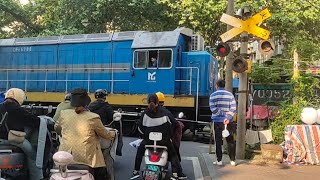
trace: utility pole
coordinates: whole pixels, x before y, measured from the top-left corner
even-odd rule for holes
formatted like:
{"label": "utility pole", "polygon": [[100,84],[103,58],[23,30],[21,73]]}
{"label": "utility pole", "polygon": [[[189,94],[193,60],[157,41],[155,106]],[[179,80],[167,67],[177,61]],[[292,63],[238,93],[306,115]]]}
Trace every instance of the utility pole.
{"label": "utility pole", "polygon": [[[238,94],[239,92],[238,98],[237,119],[237,131],[236,152],[236,158],[239,159],[244,159],[245,157],[245,143],[246,123],[246,110],[248,86],[247,83],[248,83],[247,78],[247,74],[248,73],[244,72],[239,74],[239,85]],[[240,46],[240,54],[243,58],[247,59],[248,57],[248,32],[243,32],[241,33],[240,38],[241,43]],[[246,21],[249,17],[250,13],[243,13],[242,15],[242,19]]]}
{"label": "utility pole", "polygon": [[[233,54],[232,47],[232,43],[228,43],[228,44],[231,49],[231,50],[227,57],[226,56],[226,61],[225,78],[225,83],[226,81],[225,88],[226,90],[232,93],[233,91],[233,79],[232,62]],[[234,0],[228,0],[227,10],[226,14],[233,16],[234,12]],[[228,25],[227,26],[227,31],[228,31],[233,28],[232,26]]]}

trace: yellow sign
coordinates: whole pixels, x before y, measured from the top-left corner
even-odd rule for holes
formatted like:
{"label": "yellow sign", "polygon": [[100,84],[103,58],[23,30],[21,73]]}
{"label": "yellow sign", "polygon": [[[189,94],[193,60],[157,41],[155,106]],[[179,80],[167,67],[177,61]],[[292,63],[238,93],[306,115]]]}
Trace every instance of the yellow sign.
{"label": "yellow sign", "polygon": [[269,38],[270,32],[270,31],[264,29],[258,26],[257,25],[257,24],[270,17],[271,17],[271,14],[268,9],[264,9],[264,10],[256,14],[247,20],[242,20],[234,17],[227,14],[223,14],[220,20],[220,21],[225,23],[234,27],[220,36],[223,42],[225,42],[229,40],[238,35],[244,31],[248,31],[247,32],[252,34],[265,40]]}
{"label": "yellow sign", "polygon": [[249,59],[247,59],[247,62],[248,66],[246,71],[245,72],[247,73],[251,73],[252,71],[252,61]]}

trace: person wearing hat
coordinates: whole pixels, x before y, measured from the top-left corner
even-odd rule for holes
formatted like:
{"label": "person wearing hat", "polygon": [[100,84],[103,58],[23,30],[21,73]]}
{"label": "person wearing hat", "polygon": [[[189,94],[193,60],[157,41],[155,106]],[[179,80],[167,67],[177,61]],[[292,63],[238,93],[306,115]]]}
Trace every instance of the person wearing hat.
{"label": "person wearing hat", "polygon": [[[16,146],[22,149],[22,150],[26,156],[27,164],[29,175],[29,180],[42,179],[43,175],[42,169],[36,166],[36,153],[37,155],[36,149],[32,146],[30,138],[32,133],[38,131],[40,123],[40,118],[30,113],[23,108],[21,106],[26,98],[26,96],[23,90],[16,88],[10,88],[6,93],[4,102],[0,106],[0,119],[4,118],[4,121],[0,129],[0,136],[1,140],[0,144],[4,144],[8,143]],[[16,142],[7,138],[10,130],[12,132],[17,132],[20,134],[24,134],[23,142]],[[7,114],[7,116],[4,115]]]}
{"label": "person wearing hat", "polygon": [[158,98],[156,94],[150,94],[148,97],[148,106],[146,110],[142,113],[141,118],[138,124],[138,129],[142,136],[143,140],[138,147],[136,156],[135,161],[135,165],[133,173],[131,179],[137,179],[140,177],[139,170],[140,172],[140,167],[144,153],[145,149],[145,145],[154,144],[149,138],[149,132],[162,132],[162,140],[157,142],[158,145],[166,146],[168,149],[169,159],[171,159],[172,168],[173,176],[170,178],[174,180],[178,178],[178,165],[179,161],[171,141],[172,137],[172,132],[167,130],[171,128],[171,122],[163,108],[160,108]]}
{"label": "person wearing hat", "polygon": [[93,169],[94,178],[97,180],[101,180],[106,178],[106,166],[100,144],[99,137],[107,139],[111,139],[115,137],[115,132],[106,130],[102,123],[100,118],[98,114],[90,112],[87,107],[91,100],[87,93],[86,89],[78,88],[73,90],[71,94],[71,105],[75,109],[69,109],[61,111],[60,117],[56,123],[55,128],[57,129],[61,128],[61,144],[58,151],[65,151],[70,153],[74,156],[74,161],[78,163],[87,165]]}

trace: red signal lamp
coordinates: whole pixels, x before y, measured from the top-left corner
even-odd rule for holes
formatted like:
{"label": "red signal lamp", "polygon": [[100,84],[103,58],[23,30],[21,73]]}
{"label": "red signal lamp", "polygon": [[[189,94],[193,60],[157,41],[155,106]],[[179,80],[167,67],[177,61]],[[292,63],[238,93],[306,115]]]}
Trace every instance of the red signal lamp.
{"label": "red signal lamp", "polygon": [[231,50],[229,45],[226,43],[219,43],[217,47],[216,48],[216,49],[218,56],[223,57],[227,56],[230,52],[230,50]]}

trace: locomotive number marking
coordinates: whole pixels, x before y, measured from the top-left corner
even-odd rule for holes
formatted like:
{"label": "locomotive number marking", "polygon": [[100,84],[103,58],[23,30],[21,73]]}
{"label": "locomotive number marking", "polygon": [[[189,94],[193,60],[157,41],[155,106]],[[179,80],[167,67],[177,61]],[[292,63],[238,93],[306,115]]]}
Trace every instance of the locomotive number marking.
{"label": "locomotive number marking", "polygon": [[13,52],[31,52],[32,51],[32,47],[30,46],[28,47],[17,47],[13,48]]}

